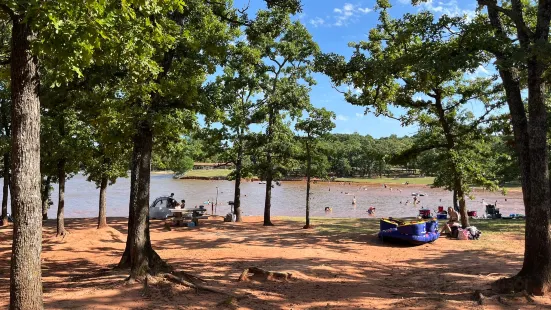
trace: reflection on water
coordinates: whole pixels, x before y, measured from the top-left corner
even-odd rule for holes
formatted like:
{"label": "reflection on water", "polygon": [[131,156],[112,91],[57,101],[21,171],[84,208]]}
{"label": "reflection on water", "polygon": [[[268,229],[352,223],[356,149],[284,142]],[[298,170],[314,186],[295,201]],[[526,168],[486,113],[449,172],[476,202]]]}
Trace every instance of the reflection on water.
{"label": "reflection on water", "polygon": [[[369,217],[367,210],[372,206],[376,208],[375,217],[397,217],[416,216],[420,207],[436,210],[438,205],[451,206],[453,197],[448,190],[402,186],[393,189],[376,186],[365,187],[354,184],[319,183],[311,186],[311,216],[348,217],[356,218]],[[151,202],[158,196],[174,193],[178,200],[185,199],[188,207],[202,204],[208,200],[218,202],[217,214],[225,214],[229,212],[228,201],[233,200],[234,183],[229,181],[176,180],[170,175],[151,175]],[[65,217],[96,217],[99,197],[99,191],[93,183],[87,182],[85,176],[78,175],[67,181]],[[276,186],[272,191],[272,216],[304,216],[306,186],[304,182],[283,182],[282,186]],[[487,203],[492,203],[497,200],[502,214],[507,215],[511,213],[524,213],[521,193],[515,193],[504,196],[499,193],[480,192],[475,192],[476,199],[468,202],[468,209],[478,211],[480,216],[484,210],[482,199]],[[107,189],[107,216],[128,216],[129,178],[122,178]],[[243,215],[263,215],[265,185],[255,182],[243,182],[241,191]],[[57,205],[57,186],[51,195],[54,204],[48,212],[49,218],[55,218]],[[428,195],[418,198],[420,203],[416,208],[413,204],[412,192],[422,192]],[[333,208],[331,213],[325,213],[325,207]],[[356,205],[352,204],[355,195]]]}

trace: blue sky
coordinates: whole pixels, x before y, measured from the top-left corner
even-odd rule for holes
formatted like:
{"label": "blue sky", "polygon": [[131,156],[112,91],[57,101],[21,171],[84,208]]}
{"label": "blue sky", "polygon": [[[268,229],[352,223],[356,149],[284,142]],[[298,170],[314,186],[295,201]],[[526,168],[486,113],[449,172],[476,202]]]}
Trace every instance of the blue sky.
{"label": "blue sky", "polygon": [[[302,0],[303,6],[303,12],[297,17],[309,30],[323,52],[333,52],[349,57],[352,50],[348,47],[348,43],[367,39],[367,34],[371,28],[375,27],[378,21],[378,13],[374,10],[375,0]],[[318,107],[324,107],[337,113],[335,133],[352,133],[357,132],[363,135],[369,134],[377,138],[395,134],[399,136],[415,134],[415,127],[402,127],[398,121],[383,117],[376,117],[372,114],[364,115],[364,108],[347,103],[344,99],[342,94],[332,88],[330,81],[326,76],[317,73],[315,77],[318,83],[311,92],[311,102]],[[419,6],[412,6],[410,0],[391,0],[393,7],[390,11],[392,16],[399,17],[408,12],[417,12],[421,10],[428,10],[438,15],[446,14],[451,15],[465,15],[472,16],[476,7],[476,0],[435,0],[429,1]],[[251,14],[265,4],[263,0],[250,0],[250,5]],[[235,7],[245,7],[249,0],[235,0]],[[480,73],[487,73],[486,68],[480,68]]]}

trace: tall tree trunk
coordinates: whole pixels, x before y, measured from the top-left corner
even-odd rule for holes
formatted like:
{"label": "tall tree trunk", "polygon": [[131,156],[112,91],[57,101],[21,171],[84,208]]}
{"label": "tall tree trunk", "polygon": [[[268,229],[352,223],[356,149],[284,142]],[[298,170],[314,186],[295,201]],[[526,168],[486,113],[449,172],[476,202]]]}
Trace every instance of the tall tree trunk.
{"label": "tall tree trunk", "polygon": [[107,227],[106,214],[106,193],[108,182],[107,176],[103,176],[101,180],[100,188],[99,203],[99,207],[98,224],[97,228],[99,229],[102,228]]}
{"label": "tall tree trunk", "polygon": [[307,179],[306,200],[306,215],[305,213],[306,218],[306,222],[304,228],[306,229],[310,228],[310,206],[309,202],[310,194],[311,171],[311,158],[310,147],[307,143],[306,149],[307,147]]}
{"label": "tall tree trunk", "polygon": [[462,188],[464,186],[461,184],[456,185],[457,189],[457,196],[459,204],[459,212],[461,216],[461,222],[462,228],[466,228],[466,227],[470,226],[469,221],[469,219],[466,204],[466,199],[465,194]]}
{"label": "tall tree trunk", "polygon": [[42,227],[40,197],[40,119],[39,78],[37,68],[37,58],[31,54],[31,42],[36,38],[25,16],[14,15],[12,19],[11,66],[12,131],[11,150],[11,208],[14,216],[10,287],[10,309],[23,309],[28,310],[43,309],[41,273]]}
{"label": "tall tree trunk", "polygon": [[271,168],[272,161],[270,152],[268,152],[267,157],[267,163],[269,167],[266,174],[266,187],[265,200],[264,217],[264,221],[263,225],[266,226],[273,226],[273,223],[271,221],[271,198],[272,182],[273,180]]}
{"label": "tall tree trunk", "polygon": [[50,205],[50,196],[51,176],[47,176],[46,178],[41,185],[41,192],[42,212],[42,220],[48,220],[48,212]]}
{"label": "tall tree trunk", "polygon": [[528,62],[528,110],[529,119],[528,128],[529,136],[531,195],[531,205],[530,216],[526,218],[526,243],[532,253],[528,258],[533,261],[527,263],[532,264],[532,272],[528,274],[527,285],[528,291],[538,295],[542,295],[551,289],[551,250],[550,219],[551,195],[548,162],[548,153],[547,138],[548,126],[547,122],[548,116],[544,95],[543,66],[539,61],[532,59]]}
{"label": "tall tree trunk", "polygon": [[57,231],[56,236],[65,236],[67,232],[66,232],[64,224],[64,216],[65,194],[65,190],[66,176],[65,172],[66,160],[61,158],[58,163],[58,179],[59,183],[58,190],[58,198],[57,221]]}
{"label": "tall tree trunk", "polygon": [[460,208],[458,204],[458,200],[457,191],[455,189],[452,191],[453,197],[453,207],[455,211],[459,212]]}
{"label": "tall tree trunk", "polygon": [[3,162],[4,166],[4,173],[3,178],[4,176],[3,185],[3,190],[1,218],[1,224],[4,226],[8,225],[7,207],[8,201],[9,190],[10,174],[10,168],[9,170],[10,162],[9,153],[5,153],[7,154],[4,154]]}
{"label": "tall tree trunk", "polygon": [[240,197],[240,189],[242,174],[242,157],[243,149],[242,151],[242,146],[240,143],[238,150],[238,155],[236,163],[236,167],[234,197],[234,211],[236,215],[236,220],[237,222],[241,222],[243,221],[242,216],[241,204],[239,203],[241,202]]}
{"label": "tall tree trunk", "polygon": [[[549,290],[551,283],[551,239],[549,235],[550,225],[549,220],[550,204],[549,179],[547,161],[548,153],[545,140],[547,129],[547,115],[543,95],[544,82],[541,75],[544,64],[536,58],[544,57],[531,51],[531,40],[523,30],[517,27],[517,31],[520,44],[526,51],[526,55],[531,55],[527,61],[528,73],[528,106],[530,118],[529,123],[521,93],[520,79],[516,73],[517,69],[512,67],[512,55],[506,51],[490,47],[490,51],[494,54],[499,64],[498,68],[505,90],[511,117],[521,173],[523,196],[526,216],[525,245],[523,266],[519,273],[513,278],[504,280],[510,282],[512,286],[518,288],[518,280],[522,280],[529,293],[542,294]],[[538,8],[538,16],[537,29],[534,36],[537,45],[547,44],[549,30],[550,8],[541,2]],[[487,6],[489,20],[497,35],[501,40],[508,40],[508,35],[505,31],[498,11],[492,6]],[[520,2],[515,2],[512,8],[517,14],[522,11]],[[497,1],[492,4],[497,6]]]}
{"label": "tall tree trunk", "polygon": [[[129,259],[130,271],[129,282],[143,277],[148,273],[154,274],[169,267],[153,249],[151,244],[149,228],[149,201],[150,179],[151,156],[153,141],[153,132],[148,120],[140,122],[138,126],[137,131],[133,138],[133,152],[132,169],[131,192],[129,222],[129,229],[127,243],[127,247],[119,265],[123,266],[127,264]],[[124,255],[129,255],[126,259]]]}
{"label": "tall tree trunk", "polygon": [[[452,158],[450,158],[452,171],[454,180],[453,187],[456,195],[455,197],[459,203],[459,212],[461,216],[461,224],[463,228],[469,227],[469,220],[466,206],[466,202],[464,188],[464,183],[458,168],[456,164]],[[452,133],[452,129],[448,120],[442,104],[442,95],[440,89],[435,89],[434,91],[436,95],[434,105],[437,111],[439,121],[442,127],[444,135],[446,139],[448,152],[453,152],[456,148],[456,142]]]}
{"label": "tall tree trunk", "polygon": [[130,268],[131,261],[130,258],[131,256],[133,239],[130,236],[134,229],[134,205],[136,204],[137,190],[137,180],[139,173],[139,166],[136,164],[139,160],[139,155],[138,150],[134,144],[133,148],[132,159],[131,173],[130,180],[130,189],[129,208],[127,230],[127,239],[125,249],[118,264],[117,268]]}
{"label": "tall tree trunk", "polygon": [[273,226],[273,223],[271,221],[271,195],[273,176],[272,149],[271,151],[272,145],[271,143],[273,138],[273,129],[275,118],[274,111],[272,108],[269,114],[269,118],[267,132],[268,150],[266,156],[267,167],[266,176],[266,189],[265,196],[264,219],[263,226]]}

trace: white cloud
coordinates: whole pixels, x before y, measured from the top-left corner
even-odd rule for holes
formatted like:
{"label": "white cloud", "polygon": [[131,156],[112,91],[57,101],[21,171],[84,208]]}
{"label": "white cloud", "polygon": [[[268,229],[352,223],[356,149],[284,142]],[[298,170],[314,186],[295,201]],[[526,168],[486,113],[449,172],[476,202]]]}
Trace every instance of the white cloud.
{"label": "white cloud", "polygon": [[356,118],[359,119],[364,117],[366,115],[363,113],[355,113]]}
{"label": "white cloud", "polygon": [[429,0],[420,4],[421,8],[429,11],[434,13],[438,13],[438,15],[446,15],[454,17],[465,16],[467,20],[472,20],[476,13],[475,11],[459,7],[457,0],[450,0],[446,2],[439,1],[436,5],[433,0]]}
{"label": "white cloud", "polygon": [[333,13],[337,13],[334,17],[335,19],[334,26],[341,26],[348,25],[350,21],[356,20],[360,16],[368,13],[373,10],[369,8],[363,8],[357,5],[349,3],[345,3],[342,8],[334,8]]}
{"label": "white cloud", "polygon": [[309,21],[311,25],[312,24],[315,27],[321,26],[325,24],[325,20],[319,17],[315,17],[317,18],[312,19]]}
{"label": "white cloud", "polygon": [[347,121],[348,119],[348,117],[343,115],[340,115],[340,114],[336,116],[336,120],[339,121]]}
{"label": "white cloud", "polygon": [[493,74],[489,71],[484,66],[480,65],[474,70],[475,71],[466,74],[466,78],[470,80],[473,80],[477,78],[485,78],[490,76]]}

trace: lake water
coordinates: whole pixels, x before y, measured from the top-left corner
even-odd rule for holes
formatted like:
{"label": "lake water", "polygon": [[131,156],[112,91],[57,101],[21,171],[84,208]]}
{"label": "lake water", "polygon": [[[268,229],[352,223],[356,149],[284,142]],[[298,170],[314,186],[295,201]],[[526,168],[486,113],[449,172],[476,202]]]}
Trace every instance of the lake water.
{"label": "lake water", "polygon": [[[351,185],[339,183],[320,183],[311,185],[311,216],[345,217],[358,218],[369,217],[367,209],[372,206],[376,208],[376,217],[403,217],[416,216],[421,207],[435,210],[439,205],[452,206],[452,193],[441,189],[432,189],[428,187],[401,186],[393,189],[373,185],[367,186]],[[185,199],[187,206],[202,205],[206,200],[214,201],[218,200],[217,214],[224,215],[230,211],[227,201],[233,200],[234,183],[229,181],[185,180],[173,179],[171,175],[154,174],[151,178],[151,201],[160,196],[174,193],[177,200]],[[96,217],[98,212],[99,191],[93,183],[87,182],[85,176],[77,175],[67,181],[65,216],[73,218]],[[283,182],[281,186],[276,186],[272,191],[272,216],[304,216],[306,186],[305,182]],[[504,196],[499,193],[477,191],[473,194],[477,197],[467,202],[469,210],[476,210],[480,215],[484,212],[483,198],[486,203],[497,202],[503,216],[512,213],[524,213],[521,194],[517,192]],[[107,189],[107,217],[123,217],[128,215],[129,178],[122,178]],[[243,215],[262,215],[265,195],[265,186],[256,182],[242,182],[242,200]],[[57,186],[54,185],[52,196],[54,204],[48,212],[49,218],[55,218],[57,206]],[[417,207],[413,206],[412,192],[421,192],[427,195],[419,198],[420,203]],[[325,207],[333,208],[331,213],[325,213]],[[355,195],[356,205],[351,204]]]}

